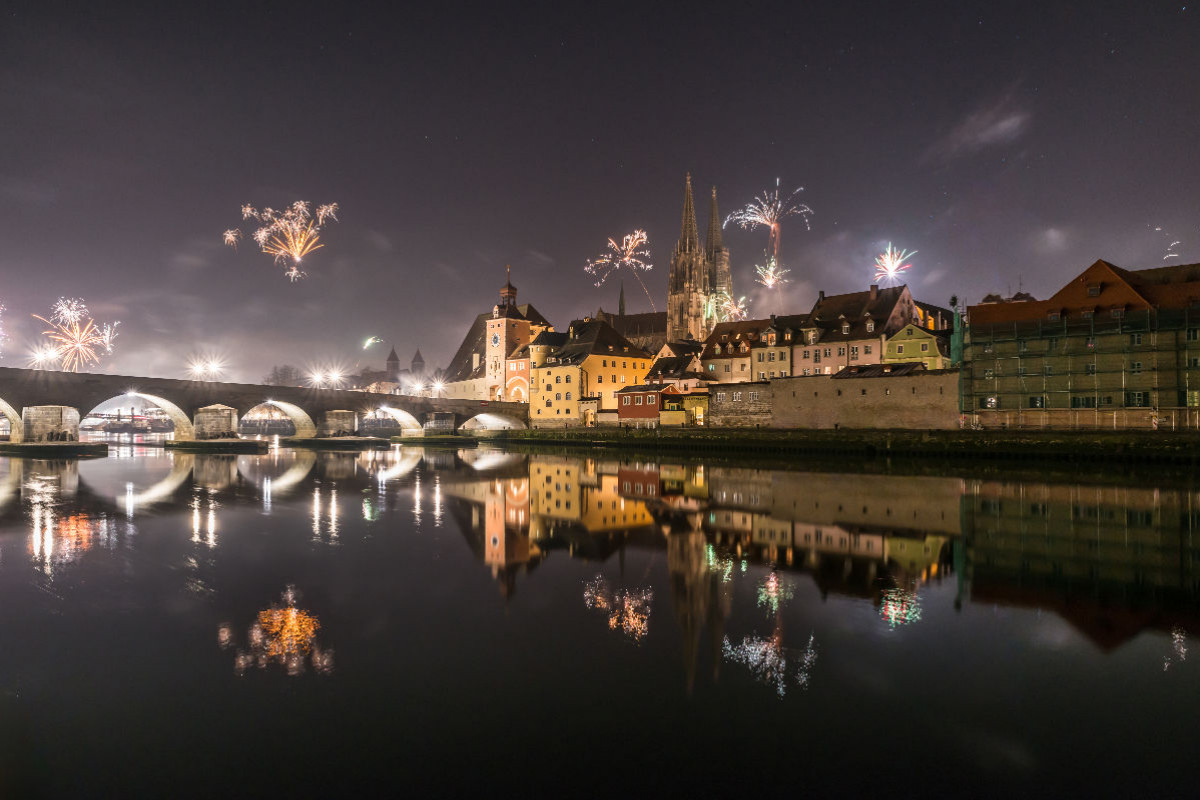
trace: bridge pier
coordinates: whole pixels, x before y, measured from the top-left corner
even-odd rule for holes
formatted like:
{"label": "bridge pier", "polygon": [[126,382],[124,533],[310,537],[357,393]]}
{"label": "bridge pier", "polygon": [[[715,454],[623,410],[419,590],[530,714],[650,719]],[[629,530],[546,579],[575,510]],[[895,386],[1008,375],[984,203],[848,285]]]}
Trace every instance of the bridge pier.
{"label": "bridge pier", "polygon": [[72,407],[55,405],[46,405],[42,406],[27,406],[22,409],[21,419],[22,435],[23,442],[78,441],[80,417],[78,410]]}
{"label": "bridge pier", "polygon": [[199,440],[226,438],[237,438],[238,424],[238,414],[235,408],[220,404],[215,404],[198,409],[194,417],[193,426],[195,438]]}
{"label": "bridge pier", "polygon": [[330,410],[325,412],[325,418],[318,430],[318,436],[324,436],[354,435],[358,430],[358,415],[355,411],[347,410]]}

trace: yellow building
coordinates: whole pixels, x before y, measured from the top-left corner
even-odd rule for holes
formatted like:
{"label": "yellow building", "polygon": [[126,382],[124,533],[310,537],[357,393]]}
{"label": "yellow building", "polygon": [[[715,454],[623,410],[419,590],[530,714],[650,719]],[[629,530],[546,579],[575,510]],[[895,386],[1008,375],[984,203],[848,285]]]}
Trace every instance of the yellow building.
{"label": "yellow building", "polygon": [[934,331],[921,327],[914,323],[908,323],[887,340],[882,363],[923,363],[927,369],[936,370],[949,368],[949,330]]}
{"label": "yellow building", "polygon": [[605,322],[597,320],[574,321],[565,333],[543,332],[530,343],[530,418],[533,427],[552,427],[584,424],[585,419],[579,403],[584,398],[596,398],[597,413],[617,412],[617,393],[622,387],[643,384],[653,358],[627,341]]}

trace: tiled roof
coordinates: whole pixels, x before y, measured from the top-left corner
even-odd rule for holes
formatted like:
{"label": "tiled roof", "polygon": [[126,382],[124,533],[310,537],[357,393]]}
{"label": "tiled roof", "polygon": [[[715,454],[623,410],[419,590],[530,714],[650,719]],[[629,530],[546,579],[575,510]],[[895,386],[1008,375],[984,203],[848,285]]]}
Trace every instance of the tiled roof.
{"label": "tiled roof", "polygon": [[589,356],[595,354],[605,354],[622,355],[629,357],[649,359],[651,356],[635,346],[622,336],[610,325],[600,320],[577,320],[570,323],[566,340],[549,357],[560,365],[581,363]]}

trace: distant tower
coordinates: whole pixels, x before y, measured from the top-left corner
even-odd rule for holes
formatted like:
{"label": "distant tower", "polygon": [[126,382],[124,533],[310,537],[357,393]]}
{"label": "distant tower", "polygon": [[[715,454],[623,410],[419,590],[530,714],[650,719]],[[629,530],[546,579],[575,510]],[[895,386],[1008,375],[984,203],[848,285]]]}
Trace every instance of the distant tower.
{"label": "distant tower", "polygon": [[400,366],[400,360],[393,345],[386,360],[386,370],[388,382],[399,382]]}
{"label": "distant tower", "polygon": [[624,317],[626,313],[626,308],[624,290],[622,280],[620,287],[618,314],[619,317]]}
{"label": "distant tower", "polygon": [[500,295],[501,307],[516,307],[516,302],[517,290],[511,283],[511,266],[506,265],[506,284],[501,288]]}
{"label": "distant tower", "polygon": [[710,281],[713,293],[723,292],[732,296],[732,283],[728,248],[723,246],[721,233],[722,225],[718,209],[716,190],[716,186],[712,187],[710,217],[705,248],[705,254],[710,266]]}
{"label": "distant tower", "polygon": [[423,377],[425,368],[425,362],[418,348],[411,362],[411,374],[415,377],[419,378]]}
{"label": "distant tower", "polygon": [[685,195],[680,238],[675,247],[670,261],[667,336],[668,341],[681,341],[690,337],[699,340],[705,339],[708,333],[705,318],[705,305],[712,292],[710,265],[700,244],[696,220],[692,187],[689,173],[686,178]]}

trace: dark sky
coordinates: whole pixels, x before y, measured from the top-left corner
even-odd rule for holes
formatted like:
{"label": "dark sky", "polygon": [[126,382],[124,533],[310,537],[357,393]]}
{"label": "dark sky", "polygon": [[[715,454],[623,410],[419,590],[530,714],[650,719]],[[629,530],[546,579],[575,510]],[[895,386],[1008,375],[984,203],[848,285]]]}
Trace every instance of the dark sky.
{"label": "dark sky", "polygon": [[[473,315],[492,307],[508,262],[521,295],[560,326],[600,305],[615,310],[618,283],[596,289],[581,267],[609,237],[646,227],[656,268],[646,277],[662,308],[669,255],[678,233],[684,173],[694,174],[705,225],[708,186],[716,184],[725,214],[780,178],[786,188],[802,185],[814,213],[811,232],[796,220],[783,229],[782,260],[793,272],[781,302],[754,290],[753,269],[766,244],[766,233],[726,229],[736,286],[758,313],[807,310],[816,295],[866,288],[874,256],[889,241],[918,252],[909,282],[918,298],[944,305],[954,292],[971,303],[993,290],[1047,294],[1099,257],[1133,269],[1200,260],[1200,95],[1198,6],[1149,1],[1122,3],[791,3],[678,7],[496,3],[483,6],[336,3],[180,8],[162,2],[129,14],[100,3],[10,5],[0,21],[0,285],[8,335],[3,364],[22,365],[39,329],[30,318],[64,295],[85,297],[98,319],[123,321],[117,351],[102,370],[181,377],[190,355],[220,353],[232,379],[258,380],[273,363],[357,365],[365,336],[381,335],[407,359],[418,345],[430,366],[445,365]],[[325,229],[326,247],[307,260],[308,279],[291,285],[270,259],[245,243],[237,253],[221,244],[221,231],[240,224],[240,204],[281,206],[297,199],[341,204],[340,222]],[[627,277],[629,311],[649,308]],[[1162,260],[1174,239],[1179,258]]]}

